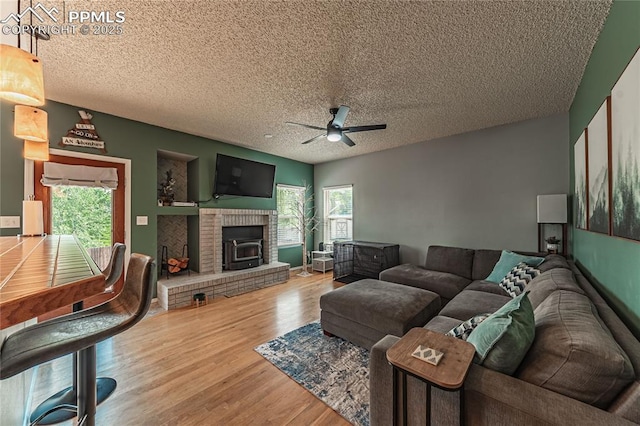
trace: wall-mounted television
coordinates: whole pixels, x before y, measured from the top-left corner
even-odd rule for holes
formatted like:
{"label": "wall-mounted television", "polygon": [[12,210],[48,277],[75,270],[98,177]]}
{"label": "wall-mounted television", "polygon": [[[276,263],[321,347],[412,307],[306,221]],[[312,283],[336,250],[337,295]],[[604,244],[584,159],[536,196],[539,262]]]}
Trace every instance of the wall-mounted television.
{"label": "wall-mounted television", "polygon": [[276,166],[274,165],[229,156],[221,154],[217,154],[213,196],[217,198],[223,195],[229,195],[268,198],[273,197],[273,190]]}

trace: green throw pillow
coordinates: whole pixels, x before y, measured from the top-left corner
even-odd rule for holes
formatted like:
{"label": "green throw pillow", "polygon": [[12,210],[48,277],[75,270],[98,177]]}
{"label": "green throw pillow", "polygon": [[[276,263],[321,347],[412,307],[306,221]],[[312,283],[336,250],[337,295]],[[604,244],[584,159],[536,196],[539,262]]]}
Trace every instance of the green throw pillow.
{"label": "green throw pillow", "polygon": [[512,375],[522,361],[534,339],[535,331],[535,323],[532,306],[526,292],[508,302],[497,311],[478,325],[470,334],[467,341],[475,346],[476,350],[475,362],[488,368],[506,374]]}
{"label": "green throw pillow", "polygon": [[522,262],[523,262],[530,266],[537,267],[544,261],[544,258],[540,257],[527,256],[514,253],[510,251],[503,250],[499,260],[494,267],[490,275],[485,280],[498,283],[517,265]]}

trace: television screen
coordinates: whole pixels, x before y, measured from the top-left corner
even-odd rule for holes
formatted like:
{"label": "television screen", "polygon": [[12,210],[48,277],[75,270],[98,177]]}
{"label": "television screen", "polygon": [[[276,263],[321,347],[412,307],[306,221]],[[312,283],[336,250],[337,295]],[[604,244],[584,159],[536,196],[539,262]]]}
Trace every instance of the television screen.
{"label": "television screen", "polygon": [[216,198],[222,195],[230,195],[256,197],[271,198],[273,194],[273,188],[275,173],[275,165],[267,164],[229,156],[221,154],[217,154],[215,177],[213,194]]}

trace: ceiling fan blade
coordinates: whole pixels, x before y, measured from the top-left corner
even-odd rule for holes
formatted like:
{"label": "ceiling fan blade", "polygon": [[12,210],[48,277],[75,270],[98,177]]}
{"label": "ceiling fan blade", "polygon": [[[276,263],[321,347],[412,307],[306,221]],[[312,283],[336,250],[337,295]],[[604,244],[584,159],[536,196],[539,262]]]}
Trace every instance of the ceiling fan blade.
{"label": "ceiling fan blade", "polygon": [[[310,139],[303,142],[301,143],[303,144],[307,144],[314,141],[322,138],[326,136],[327,135],[323,134],[321,135],[320,135]],[[325,129],[320,129],[323,130]]]}
{"label": "ceiling fan blade", "polygon": [[332,122],[334,126],[342,127],[343,126],[346,119],[346,117],[350,109],[348,106],[342,105],[341,105],[338,110]]}
{"label": "ceiling fan blade", "polygon": [[366,131],[377,130],[386,129],[387,125],[385,124],[381,124],[377,125],[373,125],[359,126],[345,128],[343,129],[343,133],[349,133]]}
{"label": "ceiling fan blade", "polygon": [[341,140],[343,142],[350,147],[356,146],[355,145],[354,141],[347,136],[343,134]]}
{"label": "ceiling fan blade", "polygon": [[304,124],[292,122],[285,122],[285,124],[289,125],[293,125],[300,126],[316,130],[326,130],[326,127],[321,127]]}

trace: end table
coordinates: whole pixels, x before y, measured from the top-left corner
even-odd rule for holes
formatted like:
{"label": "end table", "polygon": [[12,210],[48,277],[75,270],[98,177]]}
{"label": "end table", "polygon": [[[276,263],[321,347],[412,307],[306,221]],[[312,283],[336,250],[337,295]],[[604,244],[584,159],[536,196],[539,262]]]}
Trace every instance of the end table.
{"label": "end table", "polygon": [[333,251],[311,251],[312,263],[312,270],[317,271],[324,273],[328,271],[333,269],[333,257],[332,259]]}
{"label": "end table", "polygon": [[[460,391],[460,425],[464,425],[464,382],[475,353],[475,347],[468,342],[422,328],[413,328],[387,351],[387,359],[393,368],[393,424],[397,425],[397,388],[398,372],[402,377],[402,404],[403,424],[407,425],[407,374],[417,378],[425,383],[427,387],[426,397],[427,415],[427,425],[430,425],[431,417],[431,385],[449,391]],[[412,354],[420,345],[438,350],[444,354],[437,366],[412,356]]]}

